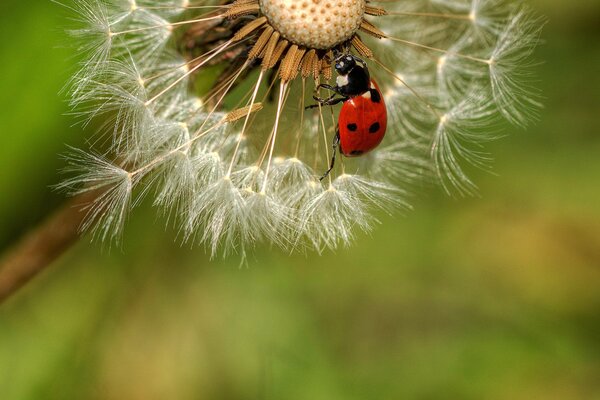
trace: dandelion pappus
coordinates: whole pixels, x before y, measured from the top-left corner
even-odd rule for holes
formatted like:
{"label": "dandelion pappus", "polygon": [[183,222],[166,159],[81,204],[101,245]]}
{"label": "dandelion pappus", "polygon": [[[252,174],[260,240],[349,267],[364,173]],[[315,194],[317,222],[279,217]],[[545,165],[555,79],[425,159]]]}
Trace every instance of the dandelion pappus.
{"label": "dandelion pappus", "polygon": [[[281,247],[286,251],[311,247],[320,252],[350,243],[355,228],[369,230],[374,218],[370,210],[408,205],[404,196],[407,183],[431,180],[433,174],[448,193],[476,193],[476,184],[467,176],[463,163],[482,164],[480,145],[496,136],[494,115],[523,126],[541,104],[535,90],[531,92],[530,60],[544,22],[527,8],[506,0],[404,0],[400,1],[340,0],[142,0],[78,0],[69,5],[82,25],[71,29],[83,54],[80,71],[70,80],[71,104],[87,123],[99,126],[109,141],[101,156],[73,150],[69,170],[73,172],[60,186],[74,195],[102,186],[107,193],[94,200],[85,223],[100,240],[119,239],[132,206],[150,190],[155,192],[154,201],[183,234],[183,239],[204,244],[212,254],[245,253],[261,241]],[[336,132],[335,151],[350,157],[375,148],[356,172],[341,175],[322,186],[316,179],[329,167],[331,153],[324,157]],[[385,114],[375,117],[356,111],[361,108],[385,112],[381,96],[364,63],[348,53],[377,64],[382,77],[375,79],[384,94],[390,120],[385,135],[399,138],[401,142],[385,148],[379,142],[385,130],[368,135],[369,122],[386,122]],[[338,91],[329,101],[340,104],[331,119],[318,112],[307,124],[307,115],[297,108],[320,103],[304,98],[320,83],[328,83]],[[436,32],[433,39],[423,32]],[[321,135],[328,135],[323,147]]]}
{"label": "dandelion pappus", "polygon": [[384,137],[387,126],[387,111],[383,97],[379,88],[375,81],[371,79],[367,65],[363,60],[353,55],[346,53],[338,56],[335,60],[335,68],[337,73],[336,86],[325,84],[318,85],[316,89],[325,88],[335,93],[328,98],[321,98],[315,95],[313,97],[319,104],[309,106],[306,108],[313,108],[322,105],[333,105],[343,102],[338,119],[338,125],[333,143],[333,154],[329,169],[325,173],[320,179],[324,179],[334,167],[336,155],[336,151],[338,147],[341,154],[347,157],[356,157],[371,151],[380,144]]}

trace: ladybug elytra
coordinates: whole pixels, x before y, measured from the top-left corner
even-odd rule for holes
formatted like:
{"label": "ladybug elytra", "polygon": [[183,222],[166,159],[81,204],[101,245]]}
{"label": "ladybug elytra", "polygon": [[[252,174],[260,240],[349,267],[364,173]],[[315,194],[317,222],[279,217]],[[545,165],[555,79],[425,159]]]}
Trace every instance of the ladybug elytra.
{"label": "ladybug elytra", "polygon": [[[342,54],[335,59],[335,68],[337,73],[336,86],[321,83],[316,89],[324,88],[332,91],[333,95],[328,98],[321,98],[315,95],[312,97],[321,105],[333,105],[343,102],[339,115],[337,128],[333,143],[333,155],[329,169],[325,173],[320,179],[324,179],[334,167],[337,147],[341,154],[347,157],[356,157],[371,151],[381,143],[385,134],[387,126],[387,112],[384,100],[378,85],[371,78],[366,64],[362,59],[350,54]],[[312,105],[306,108],[318,107],[318,105]]]}

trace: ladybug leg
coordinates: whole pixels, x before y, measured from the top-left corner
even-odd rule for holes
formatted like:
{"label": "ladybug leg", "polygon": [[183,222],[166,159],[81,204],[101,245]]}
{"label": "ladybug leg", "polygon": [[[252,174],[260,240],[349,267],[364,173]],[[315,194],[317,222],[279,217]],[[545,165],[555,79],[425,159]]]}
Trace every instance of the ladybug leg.
{"label": "ladybug leg", "polygon": [[329,174],[333,169],[335,165],[336,155],[340,142],[340,135],[339,128],[338,128],[334,137],[333,142],[333,147],[332,145],[333,152],[332,157],[329,168],[319,179],[321,181],[329,175]]}
{"label": "ladybug leg", "polygon": [[[313,95],[313,98],[321,103],[323,103],[327,101],[330,101],[337,95],[343,96],[345,99],[346,97],[341,91],[340,87],[336,86],[332,86],[328,84],[320,84],[316,87],[315,91],[315,95]],[[326,100],[317,96],[316,93],[318,93],[321,88],[327,89],[328,90],[335,93]]]}
{"label": "ladybug leg", "polygon": [[305,109],[310,109],[315,108],[319,106],[332,106],[345,101],[349,99],[346,97],[339,97],[335,98],[336,94],[335,94],[330,97],[326,99],[321,98],[314,96],[313,97],[318,104],[316,104],[310,105],[305,107]]}
{"label": "ladybug leg", "polygon": [[337,86],[332,86],[328,84],[320,84],[315,88],[315,92],[317,92],[322,88],[324,88],[338,94],[341,92]]}
{"label": "ladybug leg", "polygon": [[[335,86],[336,87],[326,84],[320,84],[315,88],[315,93],[312,98],[319,103],[319,104],[311,105],[304,108],[309,109],[317,107],[320,105],[322,106],[327,105],[334,105],[344,101],[348,99],[347,97],[341,94],[339,87]],[[328,98],[321,98],[315,94],[322,88],[332,91],[334,93]],[[336,98],[336,94],[342,96],[341,98]]]}
{"label": "ladybug leg", "polygon": [[348,97],[341,97],[335,98],[336,95],[334,95],[327,99],[322,99],[316,98],[314,99],[323,105],[325,105],[332,106],[344,101],[348,100]]}

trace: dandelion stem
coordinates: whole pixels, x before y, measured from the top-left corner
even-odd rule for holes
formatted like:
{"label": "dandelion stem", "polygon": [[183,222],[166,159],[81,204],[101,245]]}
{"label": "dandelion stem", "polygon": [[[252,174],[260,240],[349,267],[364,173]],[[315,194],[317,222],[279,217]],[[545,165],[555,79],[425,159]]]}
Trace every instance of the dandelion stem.
{"label": "dandelion stem", "polygon": [[104,189],[98,189],[83,193],[75,197],[25,236],[3,255],[0,258],[0,305],[4,302],[32,279],[47,268],[78,240],[80,227],[88,213],[85,206],[101,195]]}

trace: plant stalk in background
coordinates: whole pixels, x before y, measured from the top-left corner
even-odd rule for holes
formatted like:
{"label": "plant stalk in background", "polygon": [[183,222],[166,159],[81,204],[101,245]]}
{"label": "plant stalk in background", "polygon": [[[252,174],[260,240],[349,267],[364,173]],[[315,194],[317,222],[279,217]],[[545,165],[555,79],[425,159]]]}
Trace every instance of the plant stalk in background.
{"label": "plant stalk in background", "polygon": [[96,190],[87,192],[74,198],[50,216],[37,227],[31,231],[18,242],[8,251],[0,257],[0,304],[2,303],[38,274],[47,268],[56,259],[66,251],[78,240],[81,225],[86,217],[86,205],[94,201],[102,192]]}

